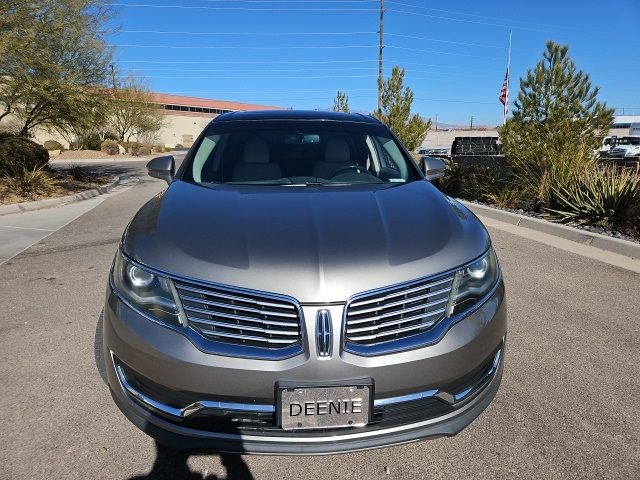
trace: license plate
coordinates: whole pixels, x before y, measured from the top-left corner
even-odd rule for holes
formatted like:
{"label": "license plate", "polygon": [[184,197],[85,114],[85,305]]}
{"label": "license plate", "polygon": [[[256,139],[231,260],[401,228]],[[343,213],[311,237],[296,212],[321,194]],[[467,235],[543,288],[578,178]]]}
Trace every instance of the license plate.
{"label": "license plate", "polygon": [[279,388],[279,400],[281,427],[286,430],[357,427],[366,425],[369,420],[370,411],[371,385],[355,385],[353,386],[305,387]]}

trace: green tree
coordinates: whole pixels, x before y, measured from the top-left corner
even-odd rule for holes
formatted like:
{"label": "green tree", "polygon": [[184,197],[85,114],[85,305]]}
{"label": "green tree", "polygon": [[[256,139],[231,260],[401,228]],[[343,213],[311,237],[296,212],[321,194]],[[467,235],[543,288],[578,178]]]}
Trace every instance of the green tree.
{"label": "green tree", "polygon": [[36,127],[55,129],[83,120],[92,110],[105,104],[107,98],[100,93],[106,85],[111,52],[105,40],[105,22],[109,17],[109,9],[99,0],[2,0],[0,8],[0,118],[11,114],[18,120],[20,135],[28,137]]}
{"label": "green tree", "polygon": [[334,99],[333,107],[333,111],[338,112],[344,112],[348,113],[350,111],[348,103],[348,97],[345,92],[337,91],[336,95]]}
{"label": "green tree", "polygon": [[122,86],[114,88],[114,100],[110,114],[110,126],[119,139],[128,142],[135,138],[139,140],[142,136],[146,136],[160,130],[164,124],[164,118],[160,110],[153,102],[152,96],[148,89],[133,77],[127,77]]}
{"label": "green tree", "polygon": [[431,120],[426,121],[418,114],[411,115],[411,107],[414,99],[414,95],[411,89],[403,86],[405,70],[394,65],[391,75],[388,79],[382,79],[379,87],[381,91],[381,108],[373,114],[390,128],[410,151],[418,147],[422,142],[431,126]]}
{"label": "green tree", "polygon": [[578,69],[568,54],[568,46],[548,41],[541,61],[520,80],[520,91],[514,105],[513,115],[499,131],[503,147],[511,172],[515,175],[518,186],[526,192],[530,198],[531,207],[538,209],[555,206],[553,192],[576,174],[591,167],[593,162],[592,152],[599,144],[598,136],[610,128],[613,117],[613,110],[597,100],[599,89],[591,84],[588,74]]}

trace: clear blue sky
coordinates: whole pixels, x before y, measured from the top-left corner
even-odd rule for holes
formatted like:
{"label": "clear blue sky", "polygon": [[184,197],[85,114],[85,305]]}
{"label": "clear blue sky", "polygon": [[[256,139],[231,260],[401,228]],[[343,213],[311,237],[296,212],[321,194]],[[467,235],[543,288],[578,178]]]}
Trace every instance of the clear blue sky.
{"label": "clear blue sky", "polygon": [[[309,109],[330,108],[337,89],[347,92],[352,110],[372,111],[376,106],[379,0],[287,1],[253,0],[113,0],[116,16],[113,24],[121,29],[111,37],[119,70],[145,77],[149,87],[159,92]],[[472,114],[476,124],[497,125],[501,120],[501,107],[497,99],[506,69],[508,33],[512,28],[511,99],[516,97],[520,77],[540,59],[546,39],[568,44],[577,66],[590,74],[594,84],[601,86],[601,96],[610,106],[640,115],[640,0],[523,1],[505,0],[431,2],[415,0],[386,1],[384,65],[386,75],[394,64],[406,68],[406,82],[415,92],[414,110],[426,117],[437,117],[441,122],[467,124]]]}

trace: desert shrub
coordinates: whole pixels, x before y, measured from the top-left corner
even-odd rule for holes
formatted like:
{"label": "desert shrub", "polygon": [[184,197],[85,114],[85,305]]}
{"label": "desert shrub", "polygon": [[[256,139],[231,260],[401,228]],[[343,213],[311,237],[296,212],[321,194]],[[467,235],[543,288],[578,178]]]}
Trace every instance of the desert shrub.
{"label": "desert shrub", "polygon": [[58,189],[56,182],[43,167],[35,167],[31,169],[22,167],[14,170],[11,174],[7,173],[4,174],[4,186],[7,193],[24,196],[45,195],[56,192]]}
{"label": "desert shrub", "polygon": [[64,150],[64,147],[58,142],[54,140],[48,140],[43,143],[44,148],[50,151],[60,150],[60,151]]}
{"label": "desert shrub", "polygon": [[156,144],[152,146],[152,152],[155,153],[163,153],[167,151],[166,147],[164,145],[160,144]]}
{"label": "desert shrub", "polygon": [[140,145],[137,150],[137,154],[135,155],[148,155],[152,153],[152,149],[151,146],[147,145]]}
{"label": "desert shrub", "polygon": [[183,145],[178,143],[178,145],[177,143],[174,147],[174,149],[183,149],[184,147]]}
{"label": "desert shrub", "polygon": [[440,189],[451,196],[462,198],[477,200],[481,200],[488,195],[497,191],[505,183],[504,173],[497,167],[486,165],[463,165],[450,161],[446,161],[446,166],[445,175],[440,182]]}
{"label": "desert shrub", "polygon": [[524,195],[522,190],[516,186],[509,183],[505,183],[497,187],[494,191],[486,193],[483,199],[489,203],[499,207],[514,209],[519,208],[530,209],[531,205],[527,203],[527,197]]}
{"label": "desert shrub", "polygon": [[130,154],[135,156],[140,155],[139,151],[142,146],[142,144],[138,142],[132,141],[128,142],[126,142],[122,143],[123,148],[124,146],[126,152]]}
{"label": "desert shrub", "polygon": [[106,140],[101,143],[100,148],[101,151],[106,153],[109,155],[118,155],[119,153],[119,146],[117,141],[113,140]]}
{"label": "desert shrub", "polygon": [[581,172],[575,173],[568,177],[562,185],[552,185],[552,194],[557,207],[548,211],[562,221],[570,221],[612,227],[626,223],[640,195],[640,169],[622,169],[612,165],[600,165]]}
{"label": "desert shrub", "polygon": [[30,171],[43,168],[47,165],[49,158],[49,154],[46,148],[38,144],[23,137],[4,134],[0,136],[0,173],[12,174],[15,172],[19,172],[23,169]]}

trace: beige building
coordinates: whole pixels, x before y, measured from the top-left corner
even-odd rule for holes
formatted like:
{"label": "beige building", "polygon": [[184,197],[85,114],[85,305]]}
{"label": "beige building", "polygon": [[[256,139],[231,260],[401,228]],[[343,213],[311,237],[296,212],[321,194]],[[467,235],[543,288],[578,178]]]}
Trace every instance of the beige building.
{"label": "beige building", "polygon": [[163,144],[168,147],[173,147],[178,144],[189,147],[207,124],[215,117],[225,112],[283,109],[282,107],[258,105],[227,101],[206,99],[165,94],[153,94],[155,103],[160,106],[165,117],[165,125],[158,133],[155,143]]}
{"label": "beige building", "polygon": [[[165,118],[165,124],[161,130],[155,134],[152,143],[161,144],[171,148],[179,144],[189,147],[209,122],[218,115],[226,112],[283,109],[283,107],[269,106],[182,96],[176,95],[153,93],[154,103],[158,105]],[[35,129],[33,133],[35,141],[42,144],[47,140],[56,140],[68,149],[68,142],[55,132],[51,132],[45,129]],[[16,120],[8,116],[3,119],[1,127],[11,129]]]}

